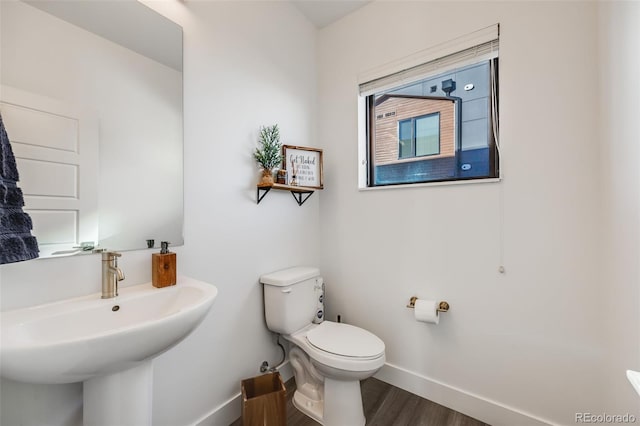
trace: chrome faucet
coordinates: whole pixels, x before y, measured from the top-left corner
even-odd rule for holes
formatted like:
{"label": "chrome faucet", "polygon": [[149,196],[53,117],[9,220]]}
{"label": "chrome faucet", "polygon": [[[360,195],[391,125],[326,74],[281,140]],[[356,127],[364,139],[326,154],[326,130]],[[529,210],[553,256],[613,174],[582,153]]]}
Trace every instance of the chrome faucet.
{"label": "chrome faucet", "polygon": [[125,279],[124,273],[122,271],[117,265],[117,257],[121,257],[121,254],[116,252],[102,252],[102,299],[113,298],[118,296],[118,282]]}

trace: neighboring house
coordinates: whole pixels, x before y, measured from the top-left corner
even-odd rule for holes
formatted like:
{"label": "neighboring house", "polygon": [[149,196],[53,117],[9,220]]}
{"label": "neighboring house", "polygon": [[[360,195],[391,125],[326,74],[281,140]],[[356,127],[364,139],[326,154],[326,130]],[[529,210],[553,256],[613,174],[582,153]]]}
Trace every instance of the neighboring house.
{"label": "neighboring house", "polygon": [[375,158],[377,165],[406,161],[423,160],[427,155],[430,159],[444,157],[450,157],[455,155],[455,134],[454,130],[455,110],[455,100],[450,98],[429,96],[395,95],[386,94],[375,100],[375,131],[376,135]]}
{"label": "neighboring house", "polygon": [[395,170],[401,173],[406,173],[407,168],[425,170],[432,176],[448,177],[455,168],[456,140],[455,121],[456,99],[444,97],[384,94],[375,100],[375,142],[374,153],[375,163],[378,169],[385,166],[398,165],[394,167],[385,167],[386,172]]}

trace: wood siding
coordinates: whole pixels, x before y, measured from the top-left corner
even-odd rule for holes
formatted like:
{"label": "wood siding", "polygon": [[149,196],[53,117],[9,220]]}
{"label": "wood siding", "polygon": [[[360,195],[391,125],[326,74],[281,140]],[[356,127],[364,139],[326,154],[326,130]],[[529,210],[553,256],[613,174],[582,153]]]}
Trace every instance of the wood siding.
{"label": "wood siding", "polygon": [[[374,129],[375,133],[375,164],[378,165],[437,158],[451,157],[455,155],[455,104],[452,100],[407,98],[390,96],[375,107],[374,119],[375,123]],[[398,122],[407,119],[440,112],[440,154],[428,156],[399,159],[398,128]]]}

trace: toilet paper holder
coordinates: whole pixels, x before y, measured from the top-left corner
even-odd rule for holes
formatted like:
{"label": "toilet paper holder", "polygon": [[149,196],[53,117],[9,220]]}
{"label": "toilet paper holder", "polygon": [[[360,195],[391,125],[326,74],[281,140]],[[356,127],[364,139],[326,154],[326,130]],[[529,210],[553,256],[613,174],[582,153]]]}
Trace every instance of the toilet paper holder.
{"label": "toilet paper holder", "polygon": [[[449,303],[445,301],[440,301],[442,302],[439,302],[437,311],[440,312],[446,312],[448,311],[450,307]],[[419,298],[414,296],[410,298],[409,303],[406,307],[409,308],[413,309],[415,308],[415,304],[418,299]]]}

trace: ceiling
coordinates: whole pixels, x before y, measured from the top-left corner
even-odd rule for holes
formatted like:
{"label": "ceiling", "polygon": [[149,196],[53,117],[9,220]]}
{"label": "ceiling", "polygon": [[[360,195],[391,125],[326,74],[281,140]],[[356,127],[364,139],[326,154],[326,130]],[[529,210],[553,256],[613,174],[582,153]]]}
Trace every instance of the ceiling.
{"label": "ceiling", "polygon": [[319,29],[324,27],[340,19],[370,2],[372,0],[291,0],[292,3]]}

